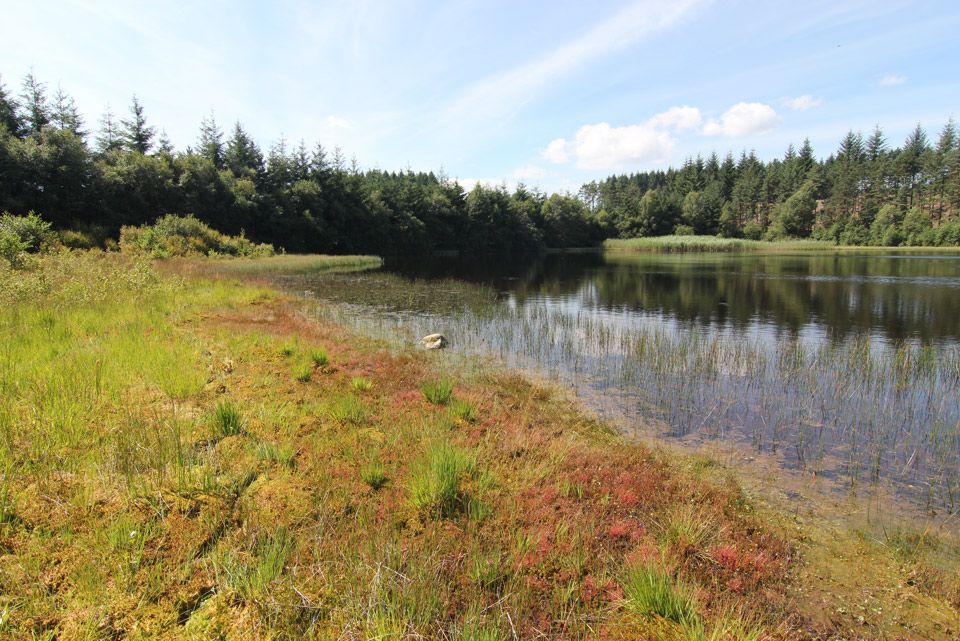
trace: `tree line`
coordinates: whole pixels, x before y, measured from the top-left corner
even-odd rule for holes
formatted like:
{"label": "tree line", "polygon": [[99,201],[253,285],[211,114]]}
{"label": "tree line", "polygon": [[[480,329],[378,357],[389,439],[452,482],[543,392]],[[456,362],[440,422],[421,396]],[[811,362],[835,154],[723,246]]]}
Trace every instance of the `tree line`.
{"label": "tree line", "polygon": [[355,160],[347,161],[340,149],[278,140],[264,152],[238,121],[226,132],[211,114],[201,121],[196,143],[177,152],[163,131],[150,124],[143,104],[134,96],[126,114],[118,117],[108,110],[94,129],[88,128],[73,99],[59,88],[53,92],[30,72],[16,94],[0,81],[0,212],[37,212],[59,229],[73,229],[94,243],[117,235],[122,227],[151,223],[165,214],[192,214],[215,229],[296,252],[400,254],[436,250],[521,253],[547,247],[591,246],[606,238],[691,233],[758,238],[813,237],[848,244],[960,244],[960,163],[956,130],[951,120],[933,145],[919,125],[900,148],[891,148],[878,126],[869,137],[849,132],[834,155],[819,161],[807,140],[797,152],[791,145],[783,158],[764,163],[754,153],[689,159],[680,168],[615,176],[585,184],[577,194],[547,194],[519,185],[516,190],[478,185],[469,191],[440,172],[361,170]]}

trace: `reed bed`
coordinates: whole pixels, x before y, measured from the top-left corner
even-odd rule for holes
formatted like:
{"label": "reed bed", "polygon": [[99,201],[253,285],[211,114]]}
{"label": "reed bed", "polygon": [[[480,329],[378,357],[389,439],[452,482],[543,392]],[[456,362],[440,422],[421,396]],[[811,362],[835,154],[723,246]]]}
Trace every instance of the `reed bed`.
{"label": "reed bed", "polygon": [[[535,369],[574,389],[583,401],[604,415],[622,418],[629,425],[656,425],[669,436],[721,439],[779,456],[786,465],[838,480],[854,489],[868,483],[889,481],[925,505],[957,512],[960,505],[960,345],[933,346],[912,342],[892,343],[866,334],[837,337],[782,334],[771,328],[751,336],[732,328],[707,329],[662,319],[586,309],[575,305],[535,299],[519,304],[509,299],[499,303],[487,288],[462,284],[455,296],[439,301],[432,283],[375,273],[378,306],[365,299],[356,275],[316,285],[318,298],[346,302],[342,305],[313,304],[312,314],[380,337],[411,343],[424,334],[443,330],[457,353],[494,356],[508,366]],[[416,300],[431,300],[427,310],[417,309]]]}

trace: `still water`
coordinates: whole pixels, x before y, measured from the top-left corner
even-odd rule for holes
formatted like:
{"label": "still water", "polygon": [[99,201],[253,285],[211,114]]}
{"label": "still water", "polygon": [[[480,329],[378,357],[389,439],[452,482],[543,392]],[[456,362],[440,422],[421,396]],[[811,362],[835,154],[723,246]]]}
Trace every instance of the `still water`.
{"label": "still water", "polygon": [[279,276],[285,286],[322,301],[314,312],[380,336],[412,342],[421,334],[445,332],[455,352],[493,355],[512,367],[533,368],[568,386],[593,409],[629,427],[643,426],[664,436],[691,442],[719,440],[775,456],[783,466],[812,472],[850,486],[882,482],[923,505],[960,512],[960,256],[828,253],[786,254],[605,254],[593,252],[549,254],[530,262],[440,257],[388,263],[380,270],[352,274]]}

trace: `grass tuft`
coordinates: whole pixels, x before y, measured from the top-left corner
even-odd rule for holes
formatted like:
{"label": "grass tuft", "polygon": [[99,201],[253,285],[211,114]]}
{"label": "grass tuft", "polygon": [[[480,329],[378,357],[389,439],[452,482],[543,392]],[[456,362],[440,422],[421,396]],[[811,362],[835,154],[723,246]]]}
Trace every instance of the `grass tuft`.
{"label": "grass tuft", "polygon": [[317,348],[310,350],[309,355],[311,362],[318,367],[325,367],[329,362],[328,354],[324,350]]}
{"label": "grass tuft", "polygon": [[352,394],[335,396],[331,401],[328,410],[331,417],[335,420],[343,424],[351,424],[358,425],[362,423],[366,416],[366,411],[362,400]]}
{"label": "grass tuft", "polygon": [[412,466],[408,487],[411,504],[420,512],[437,517],[445,517],[450,516],[463,505],[465,497],[460,486],[462,476],[475,470],[475,459],[467,452],[446,442],[442,441],[430,443],[424,456]]}
{"label": "grass tuft", "polygon": [[450,413],[456,418],[468,422],[474,422],[476,419],[476,409],[472,402],[462,399],[455,399],[450,405]]}
{"label": "grass tuft", "polygon": [[309,363],[300,363],[293,368],[292,374],[294,379],[299,382],[305,383],[311,380],[313,369]]}
{"label": "grass tuft", "polygon": [[231,401],[226,400],[218,404],[214,414],[214,422],[218,434],[224,437],[237,435],[243,433],[243,419],[241,413]]}
{"label": "grass tuft", "polygon": [[387,480],[384,467],[381,461],[377,459],[373,459],[362,465],[360,469],[361,480],[374,490],[378,490],[386,484]]}
{"label": "grass tuft", "polygon": [[421,391],[424,397],[433,404],[444,405],[448,403],[451,399],[454,387],[452,382],[448,378],[443,378],[439,380],[425,382],[421,387]]}
{"label": "grass tuft", "polygon": [[364,377],[354,377],[351,382],[352,387],[356,390],[360,392],[368,391],[372,388],[373,384],[370,380]]}
{"label": "grass tuft", "polygon": [[627,607],[646,617],[658,617],[678,624],[686,628],[702,627],[702,620],[698,611],[698,603],[692,591],[683,584],[675,583],[671,576],[659,568],[648,564],[639,564],[629,567],[622,583]]}

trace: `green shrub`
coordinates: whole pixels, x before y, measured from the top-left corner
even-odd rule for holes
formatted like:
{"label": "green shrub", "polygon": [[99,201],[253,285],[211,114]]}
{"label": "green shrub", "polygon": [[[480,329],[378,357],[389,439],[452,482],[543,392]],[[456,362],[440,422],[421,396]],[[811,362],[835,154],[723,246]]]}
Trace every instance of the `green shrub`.
{"label": "green shrub", "polygon": [[213,229],[192,215],[182,216],[169,214],[160,218],[152,225],[146,225],[139,227],[125,226],[120,231],[120,246],[122,251],[133,253],[144,253],[156,258],[165,258],[177,256],[197,255],[253,257],[263,257],[275,255],[275,250],[271,244],[255,244],[244,236],[229,236]]}
{"label": "green shrub", "polygon": [[224,401],[219,403],[214,413],[214,421],[217,432],[224,437],[240,434],[243,430],[243,420],[240,411],[229,401]]}
{"label": "green shrub", "polygon": [[32,253],[39,252],[45,249],[53,237],[50,223],[45,221],[38,215],[31,211],[25,216],[16,216],[6,212],[0,215],[0,235],[11,234],[15,236],[27,246],[24,251]]}
{"label": "green shrub", "polygon": [[693,227],[689,225],[683,224],[678,224],[674,231],[674,235],[679,236],[690,236],[695,235],[695,231]]}
{"label": "green shrub", "polygon": [[421,386],[421,390],[424,397],[433,404],[447,404],[450,400],[453,390],[453,386],[452,382],[445,378],[435,381],[428,381]]}

